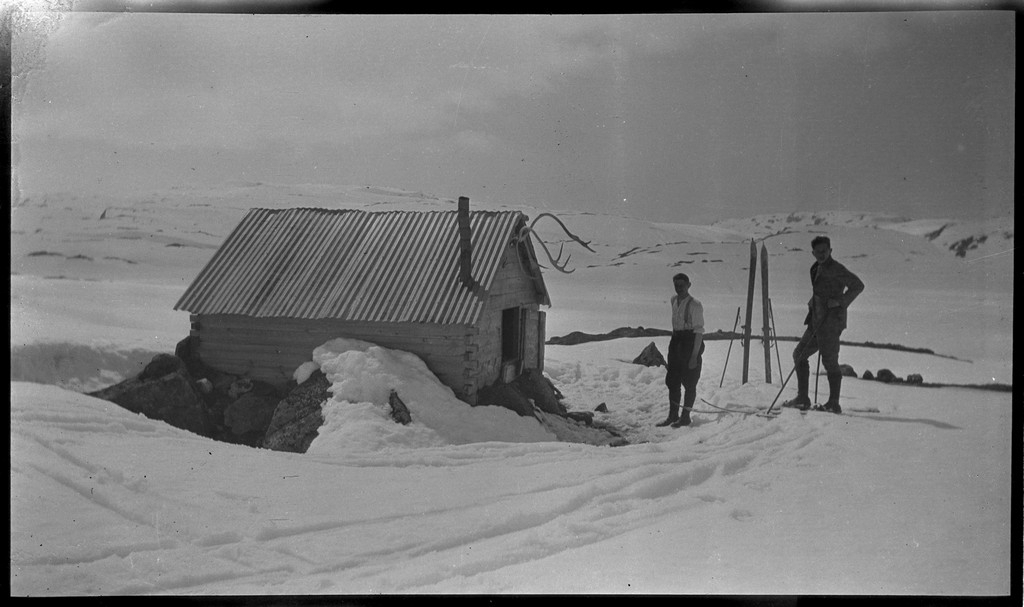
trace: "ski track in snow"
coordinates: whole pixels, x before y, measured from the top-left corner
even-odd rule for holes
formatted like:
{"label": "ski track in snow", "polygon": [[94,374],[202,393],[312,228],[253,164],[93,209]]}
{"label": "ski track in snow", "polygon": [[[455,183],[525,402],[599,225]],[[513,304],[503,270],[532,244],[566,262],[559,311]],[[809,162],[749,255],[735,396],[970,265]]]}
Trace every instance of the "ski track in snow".
{"label": "ski track in snow", "polygon": [[[122,531],[123,541],[102,540],[65,550],[60,564],[12,553],[12,564],[53,566],[56,574],[76,565],[111,560],[128,562],[128,570],[160,569],[159,561],[189,559],[191,573],[170,578],[152,573],[145,578],[161,580],[158,587],[133,583],[101,590],[115,594],[159,593],[202,594],[211,583],[220,590],[269,583],[285,592],[316,592],[307,579],[344,572],[351,591],[408,590],[442,582],[454,576],[473,576],[609,539],[642,526],[647,521],[701,507],[728,508],[729,484],[755,489],[760,482],[744,482],[746,471],[761,479],[771,467],[800,465],[801,453],[821,434],[808,419],[770,420],[721,411],[695,412],[683,446],[676,440],[670,450],[661,444],[680,431],[652,425],[665,414],[664,391],[660,370],[621,362],[583,365],[555,360],[549,362],[549,374],[561,386],[568,408],[580,410],[588,393],[607,395],[611,412],[603,416],[633,444],[615,449],[570,443],[513,444],[489,443],[390,452],[384,459],[377,453],[354,453],[316,460],[326,470],[379,469],[407,475],[410,487],[435,481],[421,470],[434,468],[456,492],[470,497],[456,508],[421,506],[411,515],[407,509],[391,514],[386,507],[372,517],[325,515],[312,524],[293,525],[260,516],[259,497],[217,490],[217,495],[249,509],[235,524],[218,521],[214,535],[188,535],[189,524],[171,533],[159,530],[162,522],[203,517],[184,495],[151,495],[130,462],[114,462],[76,451],[76,441],[48,442],[31,428],[38,423],[61,429],[70,437],[82,432],[115,433],[141,445],[164,437],[204,439],[92,399],[72,416],[15,400],[12,404],[12,439],[40,474],[84,499]],[[773,386],[730,385],[720,390],[705,376],[700,383],[701,394],[717,393],[718,401],[771,402],[763,391]],[[444,472],[457,467],[487,468],[491,474],[470,470],[466,478],[493,477],[507,480],[486,487],[461,485]],[[433,565],[439,553],[471,553],[454,571]],[[553,475],[550,466],[565,466],[566,451],[575,452],[587,465]],[[635,402],[638,388],[646,395],[640,408],[622,409],[615,401]],[[372,491],[361,499],[383,503],[408,496],[375,495]],[[739,508],[729,514],[740,521],[753,514]],[[436,529],[440,527],[454,530],[438,542]],[[415,573],[396,576],[395,567]],[[38,355],[50,357],[44,346]],[[195,444],[197,452],[210,445]]]}
{"label": "ski track in snow", "polygon": [[[151,572],[146,579],[159,579],[159,587],[132,582],[96,591],[114,594],[159,593],[185,594],[202,593],[213,583],[219,592],[269,583],[285,592],[316,592],[309,579],[344,572],[351,585],[345,591],[406,590],[438,583],[455,576],[472,576],[611,538],[642,526],[645,521],[703,507],[728,508],[729,485],[757,487],[743,477],[752,470],[754,479],[764,478],[772,466],[790,466],[819,435],[808,431],[807,419],[772,420],[729,414],[696,417],[683,449],[675,442],[671,450],[657,442],[612,448],[576,444],[524,445],[490,443],[437,450],[434,459],[418,450],[386,456],[393,474],[405,474],[412,495],[419,483],[434,483],[440,473],[455,493],[467,496],[457,507],[431,507],[429,502],[392,513],[385,505],[372,517],[348,517],[338,513],[322,516],[314,524],[296,525],[266,519],[258,496],[217,490],[218,497],[240,503],[238,521],[209,526],[221,530],[211,535],[189,536],[194,523],[176,528],[173,521],[206,516],[189,503],[188,495],[154,494],[131,462],[115,462],[99,453],[82,452],[73,436],[82,432],[114,433],[140,445],[163,438],[192,437],[197,449],[236,450],[240,447],[216,444],[86,397],[73,417],[38,408],[33,399],[18,398],[12,404],[12,442],[46,481],[59,484],[96,508],[82,516],[103,519],[102,528],[118,527],[124,537],[68,547],[59,563],[12,552],[12,566],[48,566],[56,577],[70,573],[77,565],[111,559],[132,571],[160,570],[160,561],[188,559],[190,574],[167,577]],[[454,466],[489,467],[500,482],[484,487],[463,483],[443,471]],[[66,429],[68,441],[47,441],[31,429],[39,423]],[[364,456],[320,462],[328,479],[332,468],[364,467]],[[554,475],[544,467],[564,466],[566,451],[578,451],[584,464]],[[472,552],[461,566],[437,568],[432,562],[449,563],[453,558],[437,559],[438,553]],[[394,496],[370,491],[359,499],[387,504]],[[306,485],[287,506],[300,508]],[[436,527],[453,529],[439,542]],[[730,515],[741,519],[752,514],[737,510]],[[465,478],[479,478],[475,470]]]}
{"label": "ski track in snow", "polygon": [[[786,507],[785,490],[794,480],[827,478],[830,464],[864,455],[851,442],[887,425],[915,431],[914,438],[885,448],[935,460],[959,427],[899,400],[897,386],[877,413],[838,416],[784,410],[776,420],[714,410],[698,400],[692,426],[683,430],[654,427],[666,415],[664,372],[625,361],[650,340],[547,347],[545,369],[572,411],[591,412],[603,401],[609,410],[593,418],[620,431],[630,445],[612,448],[562,442],[518,443],[489,442],[321,456],[271,452],[210,441],[100,400],[70,394],[98,389],[137,374],[154,355],[172,350],[187,329],[187,315],[169,308],[248,205],[230,206],[217,202],[202,215],[190,205],[188,216],[217,235],[170,241],[132,230],[130,240],[108,227],[162,213],[158,226],[172,226],[183,217],[180,206],[165,204],[107,217],[101,233],[51,233],[44,217],[28,222],[12,260],[12,329],[11,482],[19,497],[18,526],[12,525],[11,571],[23,591],[52,594],[359,593],[491,588],[487,574],[604,542],[677,520],[698,524],[769,521],[806,530],[808,522],[787,523],[791,510],[771,520],[765,504]],[[654,226],[618,218],[629,243],[604,235],[606,253],[573,257],[579,274],[545,276],[563,314],[549,316],[550,333],[606,330],[625,315],[631,323],[662,326],[665,306],[661,292],[649,292],[686,255],[710,255],[723,264],[686,266],[720,318],[708,327],[731,326],[731,303],[741,300],[749,220],[734,227]],[[832,227],[848,258],[866,270],[883,254],[913,262],[914,272],[873,272],[870,289],[858,303],[858,326],[900,326],[894,338],[934,338],[937,349],[963,332],[931,333],[914,324],[921,311],[889,319],[902,309],[889,303],[909,292],[928,295],[938,281],[956,283],[958,290],[941,291],[945,307],[935,307],[942,323],[965,321],[963,311],[977,311],[987,343],[1012,352],[1012,338],[1000,341],[1013,297],[990,289],[1005,280],[1005,260],[978,257],[969,272],[922,244],[907,244],[891,230],[851,231]],[[881,546],[896,565],[869,573],[896,572],[886,588],[907,589],[908,580],[925,579],[924,590],[962,588],[961,563],[979,555],[962,541],[929,544],[930,521],[957,525],[955,538],[975,538],[978,513],[1002,492],[985,492],[985,470],[966,458],[952,470],[965,476],[939,500],[917,501],[889,510],[866,503],[856,510],[895,516],[900,527],[858,528],[855,536],[823,530],[840,544],[867,535],[866,545],[839,549],[861,568],[878,562]],[[806,244],[811,227],[771,240],[780,327],[799,326],[805,292]],[[717,406],[768,407],[778,386],[738,383],[735,357],[720,388],[725,344],[710,343],[697,394]],[[928,378],[965,366],[963,362],[925,361],[889,354],[885,364],[926,365]],[[605,234],[608,216],[573,215],[572,228],[582,234]],[[878,392],[867,384],[849,392],[850,412]],[[898,551],[886,543],[893,538],[925,544],[921,552]],[[881,364],[874,353],[849,348],[843,359],[858,357],[873,368]],[[890,489],[888,469],[860,487]],[[945,466],[926,479],[932,485],[950,477]],[[929,573],[937,562],[949,569],[919,576],[913,563]],[[268,208],[293,204],[276,194]],[[541,226],[550,243],[563,235]],[[701,243],[699,252],[668,245]],[[1001,535],[989,531],[985,542],[996,546]],[[117,437],[117,449],[95,437]],[[98,200],[94,220],[110,203]],[[57,504],[42,499],[50,495],[67,496]],[[418,202],[434,210],[450,203]],[[636,268],[611,270],[625,260]],[[153,462],[152,452],[175,462]],[[107,255],[116,236],[118,256]],[[985,446],[995,433],[972,442]],[[954,559],[937,558],[954,547]],[[974,579],[977,588],[999,587]]]}

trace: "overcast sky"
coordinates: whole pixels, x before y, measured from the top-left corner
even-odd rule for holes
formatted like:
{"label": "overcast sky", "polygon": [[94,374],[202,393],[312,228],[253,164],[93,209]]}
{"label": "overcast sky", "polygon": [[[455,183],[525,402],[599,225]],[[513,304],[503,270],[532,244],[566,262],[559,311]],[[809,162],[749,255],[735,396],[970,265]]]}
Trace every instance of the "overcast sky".
{"label": "overcast sky", "polygon": [[20,196],[61,192],[120,195],[242,182],[389,186],[446,197],[630,215],[653,220],[692,223],[771,212],[836,209],[903,214],[918,218],[994,215],[1012,212],[1014,108],[1014,13],[995,11],[589,16],[448,16],[259,15],[77,12],[40,18],[15,31],[13,51],[13,173]]}

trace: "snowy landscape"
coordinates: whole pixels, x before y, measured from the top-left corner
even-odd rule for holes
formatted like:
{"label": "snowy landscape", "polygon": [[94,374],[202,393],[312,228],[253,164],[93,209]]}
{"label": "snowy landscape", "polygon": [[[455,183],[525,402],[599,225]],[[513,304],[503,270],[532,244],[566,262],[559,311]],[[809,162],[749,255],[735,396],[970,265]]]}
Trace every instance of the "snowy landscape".
{"label": "snowy landscape", "polygon": [[[628,327],[670,329],[671,276],[685,271],[705,309],[706,333],[731,332],[746,301],[750,239],[768,248],[774,332],[781,338],[799,337],[809,292],[810,240],[819,233],[831,237],[834,257],[862,278],[867,288],[850,308],[846,342],[896,345],[929,352],[845,345],[839,359],[861,375],[883,369],[954,387],[933,388],[849,378],[843,383],[843,416],[786,409],[772,419],[753,414],[795,394],[795,380],[786,385],[794,341],[778,340],[767,384],[764,351],[756,338],[749,353],[749,382],[742,382],[742,342],[708,339],[693,426],[677,429],[654,427],[668,412],[663,369],[630,362],[651,342],[667,353],[668,337],[625,338],[546,347],[545,371],[571,411],[594,412],[594,422],[614,428],[628,444],[612,447],[553,433],[550,424],[497,407],[471,407],[458,401],[415,356],[349,340],[334,340],[309,355],[334,383],[333,397],[322,405],[325,422],[306,454],[271,451],[210,440],[84,394],[134,376],[158,353],[171,353],[189,331],[189,315],[172,307],[249,207],[319,207],[376,210],[454,210],[458,192],[436,195],[378,187],[238,183],[218,188],[181,188],[128,198],[52,194],[15,199],[11,214],[11,592],[13,596],[556,593],[1007,595],[1011,589],[1011,551],[1020,551],[1019,538],[1011,538],[1012,394],[1004,388],[1013,383],[1013,217],[980,217],[975,221],[881,215],[837,209],[733,219],[707,225],[656,223],[615,215],[470,202],[472,209],[554,212],[595,251],[565,242],[571,274],[544,271],[553,306],[546,309],[548,338]],[[398,426],[387,415],[387,387],[402,386],[414,422]],[[760,275],[751,326],[755,337],[762,333]],[[562,231],[539,223],[539,235],[557,249]],[[827,381],[811,376],[818,403],[828,398]]]}

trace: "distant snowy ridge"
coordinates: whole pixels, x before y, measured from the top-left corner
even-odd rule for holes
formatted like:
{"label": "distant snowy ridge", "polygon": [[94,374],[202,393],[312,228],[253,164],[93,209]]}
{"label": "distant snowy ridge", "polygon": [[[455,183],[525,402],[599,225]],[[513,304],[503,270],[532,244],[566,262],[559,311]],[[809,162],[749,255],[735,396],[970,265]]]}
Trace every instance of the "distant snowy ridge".
{"label": "distant snowy ridge", "polygon": [[977,220],[933,219],[910,219],[905,217],[873,213],[862,213],[843,211],[824,211],[768,214],[739,219],[731,219],[715,222],[712,226],[751,234],[755,238],[781,233],[826,227],[869,228],[889,230],[923,238],[939,248],[950,252],[956,256],[970,260],[992,255],[1010,254],[1014,247],[1013,216]]}
{"label": "distant snowy ridge", "polygon": [[[214,188],[194,188],[187,185],[148,193],[120,196],[81,196],[71,193],[52,193],[48,195],[17,196],[13,207],[64,206],[71,202],[82,208],[95,207],[98,218],[106,219],[102,212],[112,209],[121,209],[121,216],[129,215],[137,222],[140,211],[153,211],[152,205],[165,210],[187,206],[191,215],[201,216],[203,211],[212,212],[219,220],[226,211],[234,225],[249,207],[290,208],[295,207],[352,208],[368,210],[454,210],[457,194],[449,197],[381,185],[290,184],[252,181],[231,181]],[[766,214],[717,221],[708,226],[687,225],[687,236],[717,240],[729,234],[761,238],[782,233],[807,232],[828,227],[884,229],[926,239],[934,246],[966,260],[1010,254],[1014,247],[1013,215],[974,220],[932,218],[916,219],[890,214],[832,210]],[[686,224],[649,221],[622,215],[563,209],[534,207],[515,203],[499,204],[486,200],[472,199],[471,206],[479,210],[519,210],[533,218],[546,211],[571,218],[575,224],[594,225],[610,221],[626,226],[647,228],[643,231],[665,229],[674,232]],[[557,232],[541,228],[553,236]]]}

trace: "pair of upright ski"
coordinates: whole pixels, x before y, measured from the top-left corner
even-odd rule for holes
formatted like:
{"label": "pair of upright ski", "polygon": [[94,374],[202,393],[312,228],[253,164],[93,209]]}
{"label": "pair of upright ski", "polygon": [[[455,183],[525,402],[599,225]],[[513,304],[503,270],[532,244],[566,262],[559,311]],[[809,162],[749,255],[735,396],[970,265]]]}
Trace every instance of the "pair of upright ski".
{"label": "pair of upright ski", "polygon": [[[765,360],[765,383],[771,383],[771,347],[770,318],[771,314],[769,292],[768,256],[766,245],[762,242],[760,254],[761,276],[761,289],[762,299],[761,303],[763,322],[763,344]],[[744,327],[744,354],[742,378],[742,383],[748,383],[748,377],[754,294],[757,271],[758,254],[755,241],[751,239],[750,246],[749,277],[747,297],[746,320]]]}
{"label": "pair of upright ski", "polygon": [[[760,254],[763,331],[763,343],[765,362],[765,380],[769,385],[772,381],[771,366],[770,305],[769,290],[768,255],[766,246],[763,241]],[[748,382],[748,365],[752,324],[753,305],[758,255],[754,239],[752,239],[750,245],[749,275],[747,301],[746,324],[744,328],[744,355],[743,384]],[[773,412],[774,402],[767,410],[755,413],[755,416],[772,418],[780,414],[777,410]]]}

